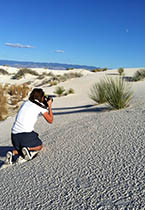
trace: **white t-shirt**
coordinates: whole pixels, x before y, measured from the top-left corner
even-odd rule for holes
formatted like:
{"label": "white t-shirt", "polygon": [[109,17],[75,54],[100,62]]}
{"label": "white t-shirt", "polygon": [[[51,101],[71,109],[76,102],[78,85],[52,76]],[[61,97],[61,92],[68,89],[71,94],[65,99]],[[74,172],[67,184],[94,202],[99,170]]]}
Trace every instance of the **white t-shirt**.
{"label": "white t-shirt", "polygon": [[39,115],[39,114],[43,114],[48,111],[46,110],[48,109],[43,108],[28,100],[29,101],[24,102],[19,111],[17,114],[14,124],[12,128],[12,132],[13,134],[25,132],[32,132],[34,130],[34,126],[36,122]]}

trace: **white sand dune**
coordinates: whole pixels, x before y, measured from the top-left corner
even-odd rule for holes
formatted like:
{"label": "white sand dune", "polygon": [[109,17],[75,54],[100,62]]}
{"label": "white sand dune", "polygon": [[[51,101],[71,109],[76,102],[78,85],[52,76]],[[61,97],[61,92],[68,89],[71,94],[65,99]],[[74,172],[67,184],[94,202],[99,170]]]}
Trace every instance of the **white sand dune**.
{"label": "white sand dune", "polygon": [[[75,94],[54,99],[53,105],[54,123],[50,125],[41,117],[37,121],[35,129],[39,134],[44,144],[44,148],[39,155],[32,161],[4,169],[0,169],[0,209],[6,210],[11,209],[57,209],[68,210],[72,209],[76,210],[95,209],[105,210],[128,209],[145,209],[145,172],[144,168],[145,164],[145,92],[145,81],[131,83],[134,93],[134,97],[130,107],[117,111],[108,111],[106,105],[94,106],[94,102],[89,99],[88,94],[91,85],[107,74],[114,76],[118,75],[117,70],[110,70],[106,72],[94,73],[87,72],[83,77],[69,80],[60,84],[66,88],[71,88],[75,89]],[[0,123],[0,165],[4,161],[6,153],[11,146],[10,134],[15,115]],[[132,76],[137,69],[125,69],[125,75],[128,77]],[[44,88],[47,93],[53,93],[55,87],[45,87]]]}

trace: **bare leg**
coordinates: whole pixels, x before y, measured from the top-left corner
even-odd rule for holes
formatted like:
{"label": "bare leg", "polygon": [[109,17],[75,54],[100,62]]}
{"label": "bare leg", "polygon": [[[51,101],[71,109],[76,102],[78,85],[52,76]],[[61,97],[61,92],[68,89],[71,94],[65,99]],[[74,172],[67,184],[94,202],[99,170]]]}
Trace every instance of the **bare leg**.
{"label": "bare leg", "polygon": [[15,155],[19,154],[17,150],[14,150],[13,149],[12,154]]}
{"label": "bare leg", "polygon": [[[32,147],[27,148],[31,151],[39,151],[44,147],[41,145],[40,146]],[[18,155],[20,153],[16,150],[13,150],[12,153],[14,155]]]}
{"label": "bare leg", "polygon": [[22,153],[24,157],[24,159],[29,160],[30,160],[39,153],[39,152],[42,148],[43,147],[41,144],[40,146],[32,147],[25,148],[24,146],[22,149]]}
{"label": "bare leg", "polygon": [[32,147],[27,148],[31,151],[39,151],[44,147],[41,145],[40,146]]}

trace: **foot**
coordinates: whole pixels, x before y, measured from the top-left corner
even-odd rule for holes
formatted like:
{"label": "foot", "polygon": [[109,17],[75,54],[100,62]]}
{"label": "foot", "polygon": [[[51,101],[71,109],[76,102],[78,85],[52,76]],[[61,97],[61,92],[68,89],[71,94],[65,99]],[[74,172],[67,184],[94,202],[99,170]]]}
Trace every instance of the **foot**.
{"label": "foot", "polygon": [[16,161],[16,164],[22,163],[28,161],[21,156],[19,156]]}
{"label": "foot", "polygon": [[40,152],[38,151],[30,151],[31,157],[32,160],[35,156],[38,156],[36,155]]}
{"label": "foot", "polygon": [[12,165],[12,161],[13,155],[11,151],[8,151],[6,155],[6,157],[5,164]]}
{"label": "foot", "polygon": [[32,157],[30,151],[25,147],[23,147],[22,150],[23,155],[25,160],[27,160],[27,161],[32,159]]}

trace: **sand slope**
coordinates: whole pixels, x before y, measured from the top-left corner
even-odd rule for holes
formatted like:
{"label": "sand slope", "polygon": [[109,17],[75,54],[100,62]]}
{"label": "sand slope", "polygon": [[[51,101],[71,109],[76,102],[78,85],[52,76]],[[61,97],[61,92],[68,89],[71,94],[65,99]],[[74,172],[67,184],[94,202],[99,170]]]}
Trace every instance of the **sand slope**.
{"label": "sand slope", "polygon": [[[95,103],[88,98],[88,92],[90,85],[101,78],[105,73],[89,74],[81,78],[75,79],[65,83],[64,85],[76,88],[76,94],[61,98],[56,98],[53,103],[54,123],[50,126],[43,118],[39,118],[35,130],[39,132],[44,144],[44,149],[37,158],[21,165],[0,170],[0,209],[6,210],[7,209],[68,209],[82,209],[144,209],[145,207],[145,173],[144,169],[145,161],[144,151],[145,145],[145,96],[144,92],[145,88],[145,82],[133,83],[134,97],[131,106],[126,109],[118,111],[108,111],[105,106],[93,106]],[[10,117],[5,121],[0,123],[1,128],[0,133],[0,154],[1,164],[7,151],[11,145],[10,138],[10,129],[15,117]],[[125,69],[128,76],[132,75],[133,71]],[[117,74],[116,70],[108,74]],[[51,92],[51,90],[47,89],[46,90]]]}

